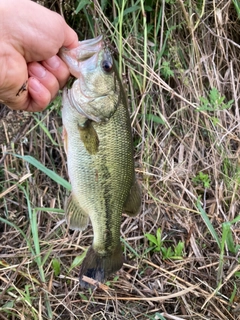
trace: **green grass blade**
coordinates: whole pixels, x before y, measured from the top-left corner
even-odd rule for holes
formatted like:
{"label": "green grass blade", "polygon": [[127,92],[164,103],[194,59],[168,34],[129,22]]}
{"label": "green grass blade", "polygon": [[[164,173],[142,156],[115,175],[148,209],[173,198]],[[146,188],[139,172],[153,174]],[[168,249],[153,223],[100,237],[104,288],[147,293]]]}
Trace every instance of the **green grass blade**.
{"label": "green grass blade", "polygon": [[28,211],[29,219],[30,221],[31,231],[33,239],[35,251],[35,256],[34,260],[35,260],[38,266],[40,274],[41,281],[44,282],[45,282],[45,276],[43,271],[41,267],[41,254],[39,240],[38,233],[38,229],[36,211],[34,210],[32,211],[30,200],[28,194],[25,189],[21,186],[19,186],[19,190],[20,189],[23,191],[26,198]]}
{"label": "green grass blade", "polygon": [[137,251],[133,249],[124,238],[121,237],[120,239],[123,244],[137,257],[140,258],[140,255],[136,252]]}
{"label": "green grass blade", "polygon": [[46,212],[52,212],[57,214],[64,215],[65,211],[62,209],[55,208],[45,207],[35,207],[34,210]]}
{"label": "green grass blade", "polygon": [[[41,251],[40,246],[38,232],[37,215],[37,211],[35,210],[32,211],[30,200],[28,194],[28,192],[21,186],[18,187],[24,192],[26,198],[28,211],[30,221],[31,231],[33,239],[35,251],[36,256],[35,256],[34,260],[36,261],[38,268],[40,276],[41,281],[44,283],[46,282],[41,255]],[[49,299],[47,291],[45,294],[45,303],[47,310],[49,320],[50,319],[52,319],[53,315],[51,305]]]}
{"label": "green grass blade", "polygon": [[82,264],[83,261],[86,256],[87,250],[85,250],[81,255],[77,256],[76,256],[71,265],[68,272],[70,273],[72,270],[73,269],[77,267]]}
{"label": "green grass blade", "polygon": [[34,118],[37,123],[41,128],[50,140],[53,145],[56,146],[58,145],[54,140],[51,135],[49,131],[42,121],[37,118],[37,117],[33,115]]}
{"label": "green grass blade", "polygon": [[22,156],[15,154],[11,154],[14,156],[23,159],[23,160],[28,162],[44,173],[57,183],[61,185],[65,188],[70,191],[71,189],[71,184],[57,174],[53,171],[47,168],[43,165],[37,160],[31,156]]}
{"label": "green grass blade", "polygon": [[217,243],[219,248],[221,249],[221,244],[218,236],[214,228],[209,219],[207,214],[203,208],[202,207],[200,203],[200,200],[197,200],[197,207],[201,215],[201,216],[209,231]]}
{"label": "green grass blade", "polygon": [[1,217],[0,216],[0,221],[5,224],[6,224],[15,229],[19,232],[26,242],[30,251],[31,251],[32,255],[34,256],[36,255],[33,249],[29,240],[23,231],[15,224],[9,221],[8,220]]}
{"label": "green grass blade", "polygon": [[231,221],[231,225],[232,225],[240,221],[240,216],[239,214],[236,218]]}

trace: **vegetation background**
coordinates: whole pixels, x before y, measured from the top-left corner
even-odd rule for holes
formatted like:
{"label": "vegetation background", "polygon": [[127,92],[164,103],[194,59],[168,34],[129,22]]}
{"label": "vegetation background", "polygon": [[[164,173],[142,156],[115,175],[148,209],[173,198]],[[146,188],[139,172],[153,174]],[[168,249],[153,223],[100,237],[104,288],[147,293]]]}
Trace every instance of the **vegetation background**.
{"label": "vegetation background", "polygon": [[65,155],[61,138],[61,95],[44,112],[32,114],[11,111],[2,105],[0,112],[0,311],[0,319],[162,319],[216,319],[221,320],[240,319],[240,220],[239,209],[240,159],[240,118],[239,109],[240,87],[240,2],[236,0],[209,1],[203,0],[188,1],[174,0],[104,0],[100,1],[80,0],[52,1],[44,0],[37,2],[62,14],[81,40],[103,34],[118,61],[119,71],[126,88],[133,127],[136,169],[143,192],[143,206],[141,214],[134,219],[123,215],[121,233],[125,259],[124,267],[107,282],[105,287],[92,291],[81,290],[78,286],[78,270],[86,249],[92,241],[92,226],[83,232],[70,232],[65,225],[63,208],[69,189]]}

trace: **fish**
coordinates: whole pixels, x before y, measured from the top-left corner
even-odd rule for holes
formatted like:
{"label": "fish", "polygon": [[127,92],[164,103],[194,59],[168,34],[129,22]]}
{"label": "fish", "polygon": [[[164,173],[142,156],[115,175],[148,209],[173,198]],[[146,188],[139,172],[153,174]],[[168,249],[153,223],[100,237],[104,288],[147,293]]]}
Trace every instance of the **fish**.
{"label": "fish", "polygon": [[124,260],[120,239],[121,216],[123,212],[133,217],[141,211],[141,189],[136,177],[134,165],[133,144],[131,124],[126,96],[112,56],[105,45],[102,35],[95,38],[79,41],[78,47],[73,49],[61,48],[59,55],[67,65],[72,75],[76,78],[70,89],[64,88],[62,98],[63,141],[67,159],[68,173],[72,189],[65,208],[65,217],[69,228],[76,230],[83,230],[87,227],[90,219],[93,229],[93,240],[80,267],[79,281],[82,288],[88,288],[93,286],[82,279],[84,275],[98,282],[102,283],[108,279],[111,274],[121,269]]}

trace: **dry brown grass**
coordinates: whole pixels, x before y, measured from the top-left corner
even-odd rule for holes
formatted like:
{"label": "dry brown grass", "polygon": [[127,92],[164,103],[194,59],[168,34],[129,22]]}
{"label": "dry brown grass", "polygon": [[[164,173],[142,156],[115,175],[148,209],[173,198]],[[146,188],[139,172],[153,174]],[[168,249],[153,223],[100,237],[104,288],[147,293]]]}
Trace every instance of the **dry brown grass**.
{"label": "dry brown grass", "polygon": [[[133,32],[126,34],[123,43],[123,67],[132,114],[137,173],[143,189],[143,210],[137,218],[123,217],[121,230],[126,261],[122,269],[113,276],[107,288],[98,289],[93,292],[83,291],[78,287],[78,267],[69,270],[75,257],[79,256],[92,241],[92,227],[81,233],[68,231],[60,213],[37,211],[37,220],[41,257],[46,257],[43,267],[46,282],[42,284],[38,267],[27,243],[20,231],[33,243],[28,213],[29,209],[25,194],[19,185],[23,186],[30,200],[31,207],[62,208],[68,192],[34,167],[10,154],[32,155],[48,168],[67,179],[66,160],[61,140],[61,120],[59,108],[56,104],[42,114],[35,115],[44,125],[47,130],[43,131],[32,114],[14,112],[2,107],[0,113],[0,218],[0,319],[49,319],[46,302],[50,305],[54,319],[202,319],[221,320],[240,319],[240,259],[238,250],[234,254],[224,242],[223,266],[221,266],[220,248],[204,222],[197,205],[198,198],[220,240],[222,239],[222,223],[231,221],[239,216],[239,194],[240,172],[239,161],[240,139],[239,131],[240,121],[239,111],[240,39],[240,23],[231,1],[207,2],[203,11],[197,9],[200,2],[192,3],[191,7],[179,0],[163,8],[162,27],[154,40],[150,39],[146,47],[142,36]],[[163,253],[149,251],[150,245],[145,233],[156,235],[158,227],[162,231],[163,246],[175,248],[180,241],[184,242],[183,259],[164,259]],[[201,105],[200,97],[209,98],[210,91],[214,86],[225,101],[234,100],[231,108],[221,110],[220,104],[213,110],[197,110]],[[118,42],[118,34],[112,35],[113,27],[97,5],[94,11],[98,16],[102,26],[111,37],[112,45]],[[77,21],[71,18],[71,9],[74,5],[69,0],[62,8],[60,0],[57,4],[76,28]],[[240,244],[240,223],[236,222],[230,227],[235,247]],[[202,182],[194,182],[200,171],[210,178],[210,187],[204,187]],[[162,65],[166,60],[174,74],[167,78],[162,73]],[[52,264],[52,258],[57,258],[61,266],[60,275],[55,276]],[[157,55],[167,37],[166,53],[161,56]],[[163,124],[157,123],[149,114],[157,116],[163,120]],[[3,218],[14,223],[18,228],[3,222]],[[157,38],[161,45],[154,50],[154,42]],[[87,30],[84,25],[79,34],[83,37]],[[144,48],[147,49],[147,64],[144,63]],[[156,0],[156,12],[160,12],[160,5]],[[45,132],[50,132],[55,146]],[[167,36],[167,30],[175,26]],[[154,17],[152,12],[147,18]]]}

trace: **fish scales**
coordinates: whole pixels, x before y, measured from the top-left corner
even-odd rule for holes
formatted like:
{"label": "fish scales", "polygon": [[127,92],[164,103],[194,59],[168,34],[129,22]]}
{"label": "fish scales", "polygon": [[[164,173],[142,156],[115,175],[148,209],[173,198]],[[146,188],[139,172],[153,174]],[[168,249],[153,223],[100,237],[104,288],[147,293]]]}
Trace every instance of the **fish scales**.
{"label": "fish scales", "polygon": [[[80,283],[83,288],[89,286],[81,277],[85,275],[102,282],[112,273],[121,268],[123,261],[122,251],[120,243],[120,231],[121,217],[124,207],[129,215],[135,215],[139,212],[141,205],[141,198],[140,189],[136,181],[133,158],[133,150],[130,118],[124,93],[115,70],[110,74],[101,73],[101,83],[98,89],[106,83],[106,91],[102,96],[96,93],[95,87],[100,65],[96,63],[96,58],[101,59],[101,54],[112,63],[111,57],[104,52],[102,40],[98,37],[94,39],[79,43],[79,49],[83,43],[85,51],[91,51],[95,61],[96,73],[89,79],[89,71],[82,81],[81,78],[85,71],[80,65],[77,75],[80,79],[71,90],[65,90],[63,94],[63,107],[62,114],[64,129],[63,135],[65,148],[67,155],[69,177],[72,185],[72,194],[68,202],[66,210],[66,219],[72,229],[83,229],[87,226],[89,216],[93,227],[94,234],[93,245],[89,248],[80,270]],[[77,93],[77,99],[84,94],[83,89],[87,81],[93,82],[92,92],[87,88],[91,94],[91,99],[85,104],[74,101],[73,94]],[[106,103],[101,103],[101,97],[109,103],[108,110],[104,110]],[[69,65],[71,70],[72,65],[63,53],[62,57]],[[80,102],[86,101],[86,95],[80,98]],[[94,110],[91,114],[89,106],[93,106]],[[96,106],[100,105],[99,110],[95,112]],[[87,41],[91,42],[88,50]],[[95,91],[96,99],[93,99]],[[89,66],[91,72],[93,67]],[[101,121],[97,116],[102,117]],[[72,73],[76,73],[76,69]]]}
{"label": "fish scales", "polygon": [[[70,179],[74,193],[78,193],[78,198],[84,211],[88,213],[92,222],[94,231],[94,241],[93,245],[98,247],[99,250],[107,251],[107,246],[111,246],[116,245],[114,239],[119,241],[120,231],[120,223],[123,206],[130,190],[134,175],[134,170],[132,158],[132,142],[128,111],[121,102],[113,116],[105,125],[97,124],[93,124],[99,139],[99,149],[97,153],[93,155],[89,154],[85,149],[82,140],[78,138],[80,137],[78,128],[81,120],[77,111],[69,112],[67,108],[63,110],[64,127],[68,128],[68,145],[73,147],[68,147],[68,164]],[[105,232],[111,229],[118,231],[118,235],[102,244],[102,234],[107,234],[109,238],[112,233]],[[99,248],[101,242],[102,248]],[[75,129],[73,124],[75,121]]]}

